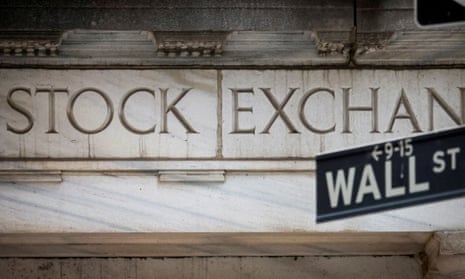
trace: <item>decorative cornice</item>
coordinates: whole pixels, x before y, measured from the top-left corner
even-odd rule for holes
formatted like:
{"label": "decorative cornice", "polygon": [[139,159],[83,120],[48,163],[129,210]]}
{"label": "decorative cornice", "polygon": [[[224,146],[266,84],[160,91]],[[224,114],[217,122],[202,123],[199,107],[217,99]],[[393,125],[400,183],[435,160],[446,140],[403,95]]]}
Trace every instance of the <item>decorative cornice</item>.
{"label": "decorative cornice", "polygon": [[0,56],[54,56],[58,55],[58,49],[61,42],[61,32],[31,32],[9,31],[2,31],[0,37]]}
{"label": "decorative cornice", "polygon": [[347,40],[347,32],[335,32],[329,31],[318,33],[321,37],[319,51],[315,40],[310,31],[287,31],[283,32],[271,31],[171,31],[111,30],[92,30],[74,29],[62,33],[57,31],[53,36],[46,32],[41,33],[25,31],[0,32],[0,42],[4,41],[3,48],[6,54],[0,53],[0,64],[7,67],[16,66],[26,67],[31,66],[85,67],[104,66],[130,67],[134,66],[191,67],[245,67],[343,65],[347,64],[350,44],[346,44]]}
{"label": "decorative cornice", "polygon": [[386,32],[382,33],[366,33],[358,34],[357,42],[357,46],[355,54],[358,55],[362,55],[372,53],[384,49],[390,40],[394,39],[395,33],[391,32]]}
{"label": "decorative cornice", "polygon": [[422,65],[461,66],[465,65],[465,31],[431,30],[423,30],[419,31],[374,32],[368,33],[357,33],[357,48],[354,56],[354,60],[357,65],[368,65],[373,66],[378,65],[382,66],[391,65],[399,66],[414,65]]}
{"label": "decorative cornice", "polygon": [[224,44],[227,34],[227,32],[154,32],[154,36],[157,44],[157,52],[158,56],[179,57],[177,56],[184,57],[220,56],[223,54]]}
{"label": "decorative cornice", "polygon": [[184,31],[180,32],[162,31],[147,31],[83,30],[77,29],[64,32],[8,31],[0,30],[0,65],[9,66],[77,66],[81,67],[106,66],[152,66],[175,67],[185,66],[202,67],[222,66],[243,67],[296,66],[301,67],[357,65],[358,66],[454,66],[465,67],[465,31],[418,31],[380,32],[332,31],[289,31],[285,32],[267,31]]}
{"label": "decorative cornice", "polygon": [[351,46],[350,42],[344,38],[346,36],[340,36],[337,40],[328,36],[328,32],[313,32],[312,37],[316,44],[318,51],[318,55],[322,56],[339,55],[348,56],[350,52]]}
{"label": "decorative cornice", "polygon": [[0,43],[0,53],[5,56],[53,56],[57,55],[58,51],[58,43],[54,41],[50,40],[2,40]]}

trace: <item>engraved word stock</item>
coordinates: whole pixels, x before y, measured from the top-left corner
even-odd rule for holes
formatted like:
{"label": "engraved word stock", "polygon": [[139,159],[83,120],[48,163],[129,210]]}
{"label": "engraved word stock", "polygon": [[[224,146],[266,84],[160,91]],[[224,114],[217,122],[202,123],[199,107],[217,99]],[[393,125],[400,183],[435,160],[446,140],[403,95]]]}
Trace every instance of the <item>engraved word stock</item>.
{"label": "engraved word stock", "polygon": [[[96,88],[86,88],[78,91],[69,97],[66,112],[67,118],[70,124],[78,131],[85,134],[96,134],[101,132],[107,128],[113,120],[114,114],[114,104],[108,95],[104,92]],[[27,119],[27,125],[24,127],[15,127],[7,122],[7,130],[13,133],[20,134],[28,133],[32,129],[35,120],[30,110],[15,101],[15,95],[21,92],[25,93],[31,97],[44,94],[48,95],[48,120],[49,124],[46,133],[51,134],[57,134],[56,125],[56,104],[55,100],[56,94],[64,94],[69,95],[69,90],[64,88],[35,88],[34,93],[32,89],[25,87],[16,87],[9,91],[7,97],[7,102],[11,109],[16,111]],[[106,108],[106,116],[100,126],[94,129],[88,129],[78,122],[75,116],[75,105],[77,100],[84,94],[93,94],[98,96],[104,100]],[[169,133],[168,126],[168,119],[167,115],[171,112],[185,129],[187,133],[198,133],[191,125],[176,106],[191,90],[191,88],[183,89],[172,102],[168,104],[167,97],[169,88],[159,88],[160,97],[161,125],[159,133]],[[156,124],[149,128],[144,130],[139,129],[133,126],[128,120],[125,112],[127,101],[135,95],[143,93],[152,95],[155,100],[155,91],[148,88],[137,88],[126,93],[122,98],[118,108],[118,114],[121,124],[129,131],[136,134],[147,134],[155,132]]]}

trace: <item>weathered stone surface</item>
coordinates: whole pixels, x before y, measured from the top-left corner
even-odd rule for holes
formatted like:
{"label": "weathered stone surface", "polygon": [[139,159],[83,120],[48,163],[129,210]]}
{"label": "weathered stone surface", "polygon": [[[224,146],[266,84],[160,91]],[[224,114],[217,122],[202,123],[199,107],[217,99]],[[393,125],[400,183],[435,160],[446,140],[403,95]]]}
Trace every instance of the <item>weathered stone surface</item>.
{"label": "weathered stone surface", "polygon": [[465,28],[463,24],[429,27],[421,27],[416,23],[414,7],[416,1],[396,0],[379,0],[375,1],[365,0],[356,0],[357,40],[357,47],[354,51],[353,61],[358,65],[400,66],[415,65],[429,66],[446,65],[464,65],[465,38]]}
{"label": "weathered stone surface", "polygon": [[399,28],[370,32],[328,31],[309,30],[299,31],[190,31],[179,32],[155,31],[80,30],[71,30],[63,33],[53,32],[4,31],[0,36],[0,64],[10,66],[35,66],[74,67],[111,66],[118,67],[147,66],[180,67],[245,67],[249,68],[280,67],[356,66],[373,65],[415,66],[464,65],[465,32],[458,30],[414,30]]}
{"label": "weathered stone surface", "polygon": [[113,278],[190,278],[194,279],[201,278],[223,278],[227,279],[250,278],[265,278],[269,279],[276,278],[360,278],[401,278],[418,279],[422,278],[418,264],[414,258],[398,256],[400,257],[332,257],[328,258],[318,257],[229,257],[191,258],[165,258],[158,259],[152,258],[140,259],[136,258],[114,259],[0,259],[0,271],[5,278],[57,278],[61,279],[78,278],[94,278],[98,279]]}
{"label": "weathered stone surface", "polygon": [[389,33],[383,38],[379,38],[372,40],[367,37],[371,36],[361,36],[363,39],[356,51],[354,60],[357,65],[394,65],[398,66],[419,65],[457,65],[465,63],[464,53],[465,45],[465,32],[456,32],[432,31],[428,30],[426,31],[410,31]]}
{"label": "weathered stone surface", "polygon": [[424,132],[452,127],[465,123],[465,96],[464,71],[460,70],[351,70],[279,71],[243,71],[223,71],[222,95],[223,113],[223,155],[227,158],[313,157],[318,153],[342,149],[353,146]]}
{"label": "weathered stone surface", "polygon": [[[262,71],[243,70],[0,70],[1,81],[0,124],[0,169],[5,179],[15,175],[21,178],[14,183],[2,182],[0,197],[0,232],[128,231],[239,232],[337,231],[342,230],[385,231],[461,229],[465,223],[463,212],[463,199],[459,199],[365,216],[319,225],[315,223],[315,186],[313,157],[319,153],[387,139],[456,126],[464,123],[464,71],[459,69],[441,70],[304,70],[297,71],[273,70]],[[163,88],[168,88],[165,112],[185,88],[193,88],[167,114],[167,133],[160,134],[163,122],[160,104]],[[113,120],[105,130],[94,134],[86,134],[86,130],[96,130],[105,120],[107,106],[102,96],[107,96],[114,106]],[[139,88],[126,102],[125,113],[130,129],[124,126],[118,111],[126,93]],[[200,181],[187,183],[185,178],[191,175],[188,170],[209,180],[220,181],[225,173],[225,181],[221,183]],[[175,182],[160,182],[155,176],[169,173],[185,177]],[[74,104],[74,127],[67,112],[68,104],[78,92],[83,92]],[[55,117],[50,116],[49,88],[60,91],[55,95]],[[198,133],[189,133],[179,115]],[[142,136],[138,131],[150,130],[155,123],[154,131]],[[101,91],[79,91],[86,88],[97,88]],[[29,112],[34,123],[29,131]],[[7,96],[15,88],[9,102]],[[60,184],[47,183],[62,180]]]}
{"label": "weathered stone surface", "polygon": [[137,66],[192,67],[203,67],[207,68],[212,66],[233,67],[292,66],[344,65],[348,63],[349,48],[347,31],[339,32],[286,31],[233,31],[229,32],[193,31],[176,32],[156,31],[76,30],[70,30],[61,35],[51,32],[6,31],[0,34],[0,64],[6,65],[29,66],[46,65],[51,66],[86,67],[90,68],[97,65],[123,67]]}
{"label": "weathered stone surface", "polygon": [[[356,15],[358,32],[376,32],[418,30],[422,30],[415,22],[415,18],[414,9],[415,1],[403,0],[356,0]],[[432,29],[445,31],[446,32],[452,30],[465,30],[462,24],[455,26],[444,26]]]}
{"label": "weathered stone surface", "polygon": [[295,71],[273,70],[262,71],[240,70],[113,70],[109,71],[97,70],[2,70],[0,127],[1,143],[0,156],[8,158],[215,158],[313,158],[316,154],[412,134],[454,127],[465,122],[465,97],[464,70],[307,70]]}
{"label": "weathered stone surface", "polygon": [[[300,0],[248,1],[198,1],[194,3],[185,0],[167,1],[146,1],[142,0],[132,1],[123,0],[110,2],[84,1],[69,3],[50,1],[33,2],[29,1],[7,1],[0,4],[3,14],[0,24],[0,29],[9,29],[68,30],[78,28],[82,29],[119,30],[163,30],[167,31],[208,30],[307,30],[315,29],[338,30],[350,30],[353,21],[352,2],[340,0],[328,2],[319,0],[307,1]],[[320,20],[325,17],[332,20]]]}
{"label": "weathered stone surface", "polygon": [[343,256],[347,255],[358,256],[372,255],[379,256],[387,255],[391,256],[414,255],[423,252],[425,243],[431,238],[432,233],[426,232],[292,232],[271,233],[267,232],[244,232],[240,233],[222,232],[168,232],[162,233],[132,232],[130,233],[25,233],[20,234],[10,233],[0,234],[0,258],[31,258],[78,257],[182,257],[241,256]]}
{"label": "weathered stone surface", "polygon": [[[388,66],[420,65],[437,66],[452,65],[462,67],[464,63],[464,25],[421,28],[415,22],[414,1],[399,0],[375,1],[360,0],[354,1],[325,1],[276,0],[259,3],[255,1],[241,1],[232,3],[227,1],[200,1],[193,4],[186,0],[148,2],[139,0],[111,2],[82,1],[78,3],[57,3],[53,1],[32,2],[28,1],[10,1],[0,4],[4,16],[0,19],[0,62],[5,65],[26,66],[42,65],[105,66],[153,66],[238,67],[255,67],[280,66],[309,67],[335,65],[381,65]],[[212,31],[228,34],[226,41],[216,38],[210,40],[198,34]],[[177,35],[167,40],[161,39],[163,34],[183,33],[192,38],[185,42],[186,35],[180,41]],[[308,33],[317,34],[316,44],[307,38]],[[150,32],[156,32],[156,45]],[[61,39],[56,34],[65,34]]]}
{"label": "weathered stone surface", "polygon": [[159,182],[155,176],[123,176],[112,173],[108,175],[64,175],[62,184],[42,183],[1,183],[0,204],[0,233],[27,232],[297,232],[326,231],[432,231],[445,228],[453,229],[462,229],[465,223],[463,211],[464,198],[379,213],[320,224],[316,224],[316,211],[315,180],[313,176],[307,173],[274,174],[270,173],[243,173],[228,173],[224,183],[215,183]]}
{"label": "weathered stone surface", "polygon": [[150,70],[134,71],[116,70],[104,71],[90,70],[86,71],[74,70],[1,70],[0,75],[1,85],[0,116],[0,157],[10,157],[58,158],[69,157],[76,158],[111,157],[134,158],[155,157],[184,158],[215,157],[216,153],[217,104],[216,91],[216,71],[156,71]]}
{"label": "weathered stone surface", "polygon": [[436,232],[424,248],[427,256],[428,268],[425,278],[429,279],[452,278],[464,278],[465,274],[465,232],[462,230],[458,230],[454,231],[444,231]]}

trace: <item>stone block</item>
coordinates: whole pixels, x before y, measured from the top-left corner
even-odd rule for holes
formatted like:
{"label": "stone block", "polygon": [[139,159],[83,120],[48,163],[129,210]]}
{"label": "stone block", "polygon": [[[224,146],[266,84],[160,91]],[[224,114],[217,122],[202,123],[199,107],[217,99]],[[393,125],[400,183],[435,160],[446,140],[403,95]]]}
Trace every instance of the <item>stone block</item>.
{"label": "stone block", "polygon": [[197,158],[214,157],[217,151],[216,140],[217,117],[216,78],[216,71],[174,70],[1,70],[0,123],[0,157],[33,158],[161,158]]}
{"label": "stone block", "polygon": [[317,154],[410,135],[442,129],[455,127],[464,123],[465,103],[464,72],[460,70],[328,70],[291,71],[279,70],[254,71],[246,70],[230,71],[224,70],[223,75],[222,92],[223,116],[223,154],[225,158],[314,158]]}

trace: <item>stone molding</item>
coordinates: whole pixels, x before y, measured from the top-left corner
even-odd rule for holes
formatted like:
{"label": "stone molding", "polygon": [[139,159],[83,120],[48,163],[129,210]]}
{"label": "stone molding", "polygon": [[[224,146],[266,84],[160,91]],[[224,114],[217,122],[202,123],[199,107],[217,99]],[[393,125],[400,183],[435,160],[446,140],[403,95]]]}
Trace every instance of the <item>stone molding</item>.
{"label": "stone molding", "polygon": [[355,32],[313,32],[312,37],[316,44],[318,49],[318,53],[320,56],[339,55],[343,55],[344,57],[348,57],[353,46],[354,41],[353,34]]}
{"label": "stone molding", "polygon": [[382,33],[366,33],[358,34],[357,43],[357,48],[355,54],[356,56],[360,56],[371,53],[379,51],[385,48],[389,44],[389,40],[394,36],[395,32],[384,32]]}
{"label": "stone molding", "polygon": [[54,41],[50,40],[2,40],[0,43],[0,52],[5,56],[56,56],[58,52],[58,43]]}
{"label": "stone molding", "polygon": [[398,31],[378,32],[306,31],[191,31],[174,32],[162,31],[112,31],[90,30],[73,30],[62,33],[12,32],[4,32],[0,37],[0,65],[31,66],[100,66],[120,66],[131,67],[135,66],[190,67],[274,67],[278,66],[295,67],[342,66],[461,66],[465,65],[465,31]]}
{"label": "stone molding", "polygon": [[422,252],[426,240],[430,237],[431,233],[424,232],[321,232],[251,233],[223,233],[219,232],[199,233],[194,232],[184,233],[168,232],[166,233],[24,233],[20,234],[10,233],[0,234],[0,258],[9,257],[27,257],[31,258],[40,257],[172,257],[199,256],[349,256],[373,255],[382,256],[405,255],[414,255]]}
{"label": "stone molding", "polygon": [[[347,64],[349,49],[347,43],[338,38],[339,34],[348,32],[336,32],[332,39],[328,40],[326,34],[323,39],[318,35],[312,36],[312,31],[183,31],[179,32],[161,31],[140,31],[84,30],[77,29],[64,32],[60,39],[47,41],[35,39],[27,32],[16,32],[12,36],[0,38],[0,50],[4,52],[0,57],[0,65],[35,66],[96,66],[100,65],[109,66],[154,66],[173,67],[186,66],[205,67],[232,66],[236,67],[249,66],[287,66],[342,65]],[[49,56],[47,59],[38,56]]]}
{"label": "stone molding", "polygon": [[383,66],[396,65],[394,66],[427,65],[439,65],[450,66],[465,65],[465,31],[440,31],[422,30],[420,31],[407,31],[363,33],[358,34],[357,45],[353,59],[357,65]]}
{"label": "stone molding", "polygon": [[70,160],[56,159],[30,160],[2,159],[0,163],[0,182],[12,182],[16,183],[27,182],[61,182],[63,173],[95,174],[136,175],[141,175],[158,176],[160,181],[164,182],[169,181],[207,181],[224,182],[225,178],[228,173],[251,171],[256,172],[278,173],[287,172],[311,172],[315,171],[315,162],[312,160],[259,160],[100,160],[96,159],[90,160]]}
{"label": "stone molding", "polygon": [[155,31],[154,34],[157,46],[157,52],[159,56],[163,56],[174,57],[178,56],[183,57],[189,56],[190,57],[198,57],[219,56],[223,55],[224,43],[228,32],[159,32]]}
{"label": "stone molding", "polygon": [[7,31],[2,31],[0,38],[0,57],[5,56],[12,56],[16,58],[23,57],[32,57],[36,56],[40,57],[47,56],[58,56],[58,49],[63,37],[60,32],[45,32]]}
{"label": "stone molding", "polygon": [[435,232],[424,248],[427,256],[428,269],[425,278],[428,279],[461,279],[465,278],[465,231],[446,231],[442,232]]}
{"label": "stone molding", "polygon": [[62,176],[62,171],[38,170],[0,170],[0,182],[11,182],[20,183],[37,182],[41,183],[46,182],[59,183],[63,181]]}

